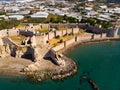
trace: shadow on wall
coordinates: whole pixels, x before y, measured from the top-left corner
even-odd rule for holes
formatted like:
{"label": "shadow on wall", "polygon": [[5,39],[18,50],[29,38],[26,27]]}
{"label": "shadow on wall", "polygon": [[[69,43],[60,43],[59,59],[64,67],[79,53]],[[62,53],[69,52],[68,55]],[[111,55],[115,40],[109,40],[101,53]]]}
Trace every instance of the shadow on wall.
{"label": "shadow on wall", "polygon": [[55,51],[51,49],[51,50],[48,51],[44,57],[44,59],[49,60],[56,65],[59,65],[56,59],[56,52]]}
{"label": "shadow on wall", "polygon": [[107,36],[108,37],[114,37],[115,35],[115,29],[110,29],[109,31],[108,29]]}
{"label": "shadow on wall", "polygon": [[12,57],[16,57],[16,52],[17,48],[15,47],[11,47],[10,45],[10,54]]}
{"label": "shadow on wall", "polygon": [[20,31],[19,34],[24,36],[31,37],[35,34],[34,33],[30,31]]}
{"label": "shadow on wall", "polygon": [[29,59],[33,61],[35,60],[34,53],[35,53],[34,48],[30,47],[28,47],[26,51],[21,57],[27,59]]}
{"label": "shadow on wall", "polygon": [[[34,61],[35,60],[34,53],[35,53],[34,48],[30,47],[27,47],[27,51],[26,49],[25,54],[24,52],[22,56],[21,54],[21,58],[29,59],[30,60]],[[11,45],[10,48],[10,54],[12,57],[16,57],[17,47]],[[19,51],[23,52],[22,49]]]}

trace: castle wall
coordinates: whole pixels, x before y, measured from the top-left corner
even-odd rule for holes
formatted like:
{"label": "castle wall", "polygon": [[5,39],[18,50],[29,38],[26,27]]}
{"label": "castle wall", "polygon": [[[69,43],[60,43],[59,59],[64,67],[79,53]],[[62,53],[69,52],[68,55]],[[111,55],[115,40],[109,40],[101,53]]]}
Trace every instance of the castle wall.
{"label": "castle wall", "polygon": [[79,33],[79,28],[73,28],[73,34]]}
{"label": "castle wall", "polygon": [[107,39],[109,38],[105,35],[107,34],[102,34],[102,36],[100,35],[95,34],[94,37],[94,39],[91,39],[92,35],[84,36],[78,36],[74,37],[71,39],[67,41],[65,41],[61,44],[57,46],[53,47],[54,52],[55,51],[58,51],[64,48],[67,48],[68,46],[79,42],[80,43],[86,41],[95,40],[99,39],[97,40]]}
{"label": "castle wall", "polygon": [[75,42],[75,37],[71,39],[67,41],[66,42],[66,47],[71,44]]}

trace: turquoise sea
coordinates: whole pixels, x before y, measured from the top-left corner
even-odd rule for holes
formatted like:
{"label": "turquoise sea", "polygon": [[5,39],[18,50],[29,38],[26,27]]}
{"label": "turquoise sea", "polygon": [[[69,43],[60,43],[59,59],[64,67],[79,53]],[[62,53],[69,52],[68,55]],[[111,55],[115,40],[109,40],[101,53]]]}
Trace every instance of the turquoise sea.
{"label": "turquoise sea", "polygon": [[0,90],[93,90],[90,85],[87,81],[80,81],[80,77],[85,76],[89,77],[91,79],[96,82],[97,86],[101,89],[99,90],[120,90],[120,41],[111,41],[109,42],[105,42],[90,44],[83,45],[76,47],[77,48],[73,50],[68,53],[67,56],[71,58],[77,63],[78,67],[78,73],[75,75],[70,77],[63,80],[58,81],[54,81],[50,80],[44,81],[40,83],[32,83],[28,81],[23,78],[4,78],[0,78]]}

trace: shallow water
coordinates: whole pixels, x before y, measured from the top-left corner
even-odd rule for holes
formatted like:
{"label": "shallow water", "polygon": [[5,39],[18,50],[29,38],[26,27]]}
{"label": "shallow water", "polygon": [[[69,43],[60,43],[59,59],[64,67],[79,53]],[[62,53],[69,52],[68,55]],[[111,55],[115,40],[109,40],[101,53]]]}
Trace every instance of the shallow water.
{"label": "shallow water", "polygon": [[78,73],[75,75],[65,79],[61,81],[56,81],[48,80],[41,83],[31,83],[25,79],[21,78],[16,79],[0,78],[0,90],[9,90],[7,89],[14,90],[52,90],[93,90],[90,85],[86,80],[82,81],[80,81],[80,77],[85,76],[86,76],[94,81],[100,89],[101,90],[120,90],[120,52],[120,41],[113,41],[109,42],[106,42],[90,44],[82,45],[71,51],[67,54],[67,56],[73,59],[78,65]]}

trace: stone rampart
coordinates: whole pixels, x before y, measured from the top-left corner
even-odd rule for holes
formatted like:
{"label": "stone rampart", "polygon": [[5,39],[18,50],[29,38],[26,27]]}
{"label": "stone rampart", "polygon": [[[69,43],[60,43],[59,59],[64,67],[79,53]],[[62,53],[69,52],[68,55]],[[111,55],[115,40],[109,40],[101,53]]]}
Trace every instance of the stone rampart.
{"label": "stone rampart", "polygon": [[55,32],[49,32],[48,34],[48,36],[49,34],[48,39],[51,39],[55,37]]}
{"label": "stone rampart", "polygon": [[55,51],[58,51],[69,46],[70,45],[72,45],[74,43],[78,43],[79,42],[80,43],[81,42],[95,40],[99,40],[108,39],[108,37],[106,37],[106,34],[101,35],[103,36],[95,34],[94,33],[94,38],[92,38],[93,36],[92,35],[84,36],[76,36],[69,40],[67,41],[63,41],[65,42],[57,46],[53,47],[54,52]]}
{"label": "stone rampart", "polygon": [[73,34],[79,33],[79,28],[73,28]]}
{"label": "stone rampart", "polygon": [[54,51],[58,51],[65,47],[64,43],[61,44],[52,48]]}
{"label": "stone rampart", "polygon": [[17,29],[5,29],[0,31],[0,35],[1,37],[8,36],[15,36],[19,35],[19,30]]}
{"label": "stone rampart", "polygon": [[62,31],[56,31],[55,33],[55,37],[58,36],[63,36],[62,33]]}
{"label": "stone rampart", "polygon": [[73,38],[67,41],[66,42],[66,47],[71,44],[75,42],[75,37],[73,37]]}

